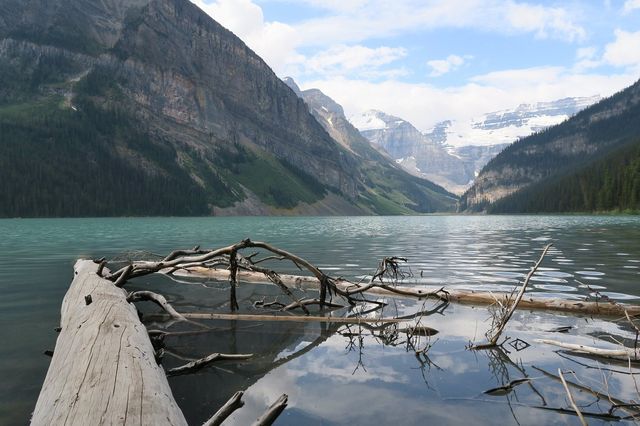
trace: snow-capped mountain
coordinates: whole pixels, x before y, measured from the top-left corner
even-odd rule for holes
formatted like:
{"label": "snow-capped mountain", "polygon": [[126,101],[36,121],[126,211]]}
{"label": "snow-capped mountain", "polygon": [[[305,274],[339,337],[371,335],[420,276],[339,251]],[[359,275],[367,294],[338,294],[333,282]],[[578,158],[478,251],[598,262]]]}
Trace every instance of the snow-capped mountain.
{"label": "snow-capped mountain", "polygon": [[[542,102],[531,104],[522,104],[513,109],[491,112],[469,122],[449,122],[445,131],[446,135],[446,143],[453,146],[480,145],[491,145],[511,143],[518,139],[560,123],[601,99],[599,95],[587,97],[566,98],[549,102]],[[435,129],[447,122],[436,124]]]}
{"label": "snow-capped mountain", "polygon": [[350,118],[351,123],[373,144],[382,148],[404,168],[412,174],[430,179],[453,192],[461,193],[469,187],[484,165],[500,152],[505,147],[516,140],[553,125],[558,124],[585,108],[600,100],[600,95],[590,97],[567,98],[554,101],[520,105],[513,109],[488,113],[477,119],[465,123],[449,120],[441,122],[425,132],[420,131],[407,121],[377,110],[371,110]]}
{"label": "snow-capped mountain", "polygon": [[375,110],[371,110],[358,117],[352,118],[352,122],[371,143],[385,150],[400,165],[411,174],[431,180],[437,183],[452,192],[461,193],[472,183],[476,171],[473,166],[466,161],[443,142],[444,136],[442,132],[443,126],[429,134],[422,133],[409,122],[400,118]]}

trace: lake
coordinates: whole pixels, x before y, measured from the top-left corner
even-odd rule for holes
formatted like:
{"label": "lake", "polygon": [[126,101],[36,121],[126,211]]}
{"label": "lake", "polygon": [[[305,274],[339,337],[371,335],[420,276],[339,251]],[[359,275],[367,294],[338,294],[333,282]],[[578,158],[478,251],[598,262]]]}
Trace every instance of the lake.
{"label": "lake", "polygon": [[[423,216],[419,217],[341,217],[151,218],[0,220],[0,321],[2,333],[0,360],[0,424],[26,424],[34,406],[50,360],[42,352],[54,349],[61,301],[73,276],[72,266],[77,257],[119,259],[124,255],[145,256],[137,251],[165,254],[176,248],[204,247],[215,248],[247,238],[265,241],[302,256],[331,275],[359,279],[370,276],[383,256],[403,256],[409,259],[407,285],[424,284],[500,290],[509,289],[525,276],[546,243],[555,243],[532,282],[530,291],[551,297],[582,298],[600,296],[631,303],[640,301],[640,217],[622,216]],[[191,424],[201,423],[237,390],[245,390],[246,405],[229,419],[229,424],[248,424],[282,393],[289,394],[289,406],[275,424],[456,424],[467,422],[478,424],[579,424],[576,417],[550,409],[569,407],[561,384],[544,372],[556,374],[558,367],[576,372],[568,379],[601,389],[605,378],[610,394],[627,400],[640,398],[630,375],[608,370],[629,370],[628,366],[605,366],[589,359],[563,358],[550,347],[533,343],[534,338],[543,337],[590,345],[608,345],[613,337],[632,346],[635,334],[628,323],[555,313],[517,311],[505,334],[532,345],[521,350],[507,346],[508,351],[467,351],[469,341],[481,341],[487,327],[488,309],[451,304],[443,310],[424,316],[421,322],[440,331],[438,335],[411,343],[427,350],[421,358],[402,336],[378,330],[361,330],[333,324],[211,321],[212,333],[167,337],[167,368],[213,352],[252,352],[256,358],[245,363],[222,363],[194,374],[170,378],[171,389]],[[163,277],[146,277],[129,283],[128,288],[152,288],[168,297],[179,311],[228,311],[226,282],[182,283]],[[279,293],[268,285],[240,285],[239,298],[242,312],[255,312],[253,301],[274,299]],[[389,298],[384,315],[407,315],[435,308],[434,303]],[[607,413],[608,405],[590,393],[575,391],[574,395],[586,412]],[[500,396],[483,392],[527,375],[533,379]],[[549,331],[560,326],[573,326],[567,335]],[[293,266],[273,264],[282,272],[296,272]],[[627,413],[617,408],[612,414],[623,418]],[[155,312],[153,305],[140,308],[146,313]],[[612,420],[592,417],[590,423]]]}

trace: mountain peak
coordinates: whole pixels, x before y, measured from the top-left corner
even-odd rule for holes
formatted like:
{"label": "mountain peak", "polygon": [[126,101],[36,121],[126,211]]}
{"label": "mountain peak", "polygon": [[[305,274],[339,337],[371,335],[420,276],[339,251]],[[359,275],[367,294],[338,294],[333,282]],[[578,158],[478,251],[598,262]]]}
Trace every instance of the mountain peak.
{"label": "mountain peak", "polygon": [[301,90],[293,78],[289,76],[287,76],[282,79],[285,84],[291,88],[298,97],[302,98],[302,94]]}
{"label": "mountain peak", "polygon": [[405,124],[412,125],[403,119],[375,109],[371,109],[366,111],[359,115],[352,116],[349,120],[353,125],[361,131],[376,130],[394,128]]}

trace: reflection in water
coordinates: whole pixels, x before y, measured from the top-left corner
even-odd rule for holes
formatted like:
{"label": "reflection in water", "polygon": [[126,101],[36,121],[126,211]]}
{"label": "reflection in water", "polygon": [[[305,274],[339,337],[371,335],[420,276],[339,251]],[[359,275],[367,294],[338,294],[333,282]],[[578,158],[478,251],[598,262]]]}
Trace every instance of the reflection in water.
{"label": "reflection in water", "polygon": [[[561,330],[564,341],[600,346],[616,341],[632,346],[636,331],[628,324],[540,312],[517,311],[507,329],[510,341],[519,340],[531,345],[505,345],[501,348],[477,352],[467,350],[470,341],[477,341],[487,326],[487,310],[433,301],[424,302],[390,299],[380,316],[397,316],[408,321],[403,324],[357,324],[208,321],[209,325],[216,328],[213,333],[179,334],[167,340],[167,350],[195,359],[211,352],[253,352],[256,356],[247,362],[219,363],[192,375],[170,378],[170,383],[180,405],[192,424],[204,421],[237,390],[245,390],[245,406],[228,420],[229,425],[249,425],[281,393],[289,394],[289,406],[275,424],[284,425],[373,424],[460,424],[466,422],[479,424],[522,424],[566,424],[573,416],[562,386],[553,378],[535,368],[554,373],[560,365],[574,382],[584,383],[591,389],[627,401],[640,397],[634,389],[633,376],[611,372],[604,383],[599,362],[586,359],[570,365],[554,349],[535,344],[535,338],[556,338]],[[190,311],[226,303],[226,293],[213,293],[201,286],[181,284],[157,277],[138,285],[146,287],[150,285],[168,294],[180,294],[183,298],[175,304],[179,310]],[[601,396],[576,392],[575,396],[593,424],[622,418]],[[240,286],[239,291],[241,310],[252,311],[253,301],[274,297],[278,291],[270,286]],[[164,366],[170,368],[183,362],[167,358]]]}
{"label": "reflection in water", "polygon": [[[640,295],[636,282],[640,276],[640,217],[523,216],[430,216],[426,217],[285,218],[150,218],[47,220],[0,220],[0,310],[4,341],[12,343],[0,348],[0,424],[24,424],[33,407],[49,363],[42,351],[54,348],[61,301],[72,277],[72,264],[77,257],[109,257],[136,249],[165,253],[179,247],[219,247],[249,237],[270,242],[323,266],[331,275],[352,278],[373,273],[381,257],[395,255],[408,256],[413,275],[405,284],[457,285],[498,291],[507,290],[524,277],[544,246],[552,240],[555,245],[530,291],[551,297],[579,298],[604,296],[618,300]],[[486,402],[485,390],[506,385],[491,374],[486,354],[466,351],[469,341],[478,341],[486,329],[487,310],[452,305],[425,317],[424,325],[440,330],[437,336],[422,339],[414,349],[384,341],[380,331],[365,330],[361,336],[349,338],[347,328],[333,325],[210,322],[220,330],[196,335],[177,335],[167,338],[168,349],[185,358],[197,358],[212,352],[256,352],[256,359],[242,363],[221,363],[193,375],[170,379],[183,408],[194,421],[205,419],[236,390],[247,389],[245,408],[231,419],[236,424],[249,424],[282,392],[290,395],[290,405],[278,424],[422,424],[428,422],[439,424],[515,422],[512,410],[520,423],[552,424],[572,422],[565,415],[529,408],[542,402],[528,384],[519,385],[510,396],[511,407]],[[633,333],[621,325],[596,320],[517,311],[506,334],[530,342],[558,326],[576,326],[562,338],[572,343],[609,344],[600,337],[607,334],[633,340]],[[165,294],[182,310],[227,310],[227,284],[212,281],[201,285],[149,280],[135,284]],[[553,350],[536,345],[507,356],[533,376],[532,384],[550,402],[566,408],[564,391],[555,380],[531,371],[532,365],[555,372],[561,359]],[[612,394],[638,399],[633,381],[617,373],[607,379]],[[562,368],[575,370],[578,378],[594,387],[602,383],[601,371],[563,360]],[[240,286],[243,300],[252,301],[275,297],[269,286]],[[386,307],[406,316],[423,309],[422,305],[396,300]],[[176,366],[184,361],[166,356],[166,366]],[[510,367],[510,380],[523,377]],[[430,346],[427,350],[416,357],[415,351]],[[250,303],[243,309],[253,312]],[[396,336],[401,343],[406,335]]]}

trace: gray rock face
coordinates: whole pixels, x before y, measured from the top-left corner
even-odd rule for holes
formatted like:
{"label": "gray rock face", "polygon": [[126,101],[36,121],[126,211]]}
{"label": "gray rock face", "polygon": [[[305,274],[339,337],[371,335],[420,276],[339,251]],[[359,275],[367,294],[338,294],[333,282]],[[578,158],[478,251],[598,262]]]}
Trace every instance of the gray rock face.
{"label": "gray rock face", "polygon": [[[155,138],[171,145],[179,152],[185,145],[201,154],[201,159],[210,169],[221,149],[240,144],[259,154],[263,151],[296,166],[322,184],[338,191],[349,200],[356,199],[359,176],[356,159],[334,142],[308,111],[306,106],[271,70],[264,62],[240,40],[187,0],[8,0],[0,4],[0,63],[12,63],[18,68],[25,66],[35,72],[42,63],[54,63],[57,81],[64,81],[61,91],[72,100],[75,84],[89,74],[100,76],[101,82],[109,86],[109,93],[96,93],[93,98],[96,104],[117,109],[141,122]],[[24,97],[42,95],[52,88],[40,83],[34,94],[18,88],[6,96]],[[203,186],[207,183],[195,174],[193,179]],[[0,91],[14,90],[5,86]]]}
{"label": "gray rock face", "polygon": [[[371,184],[372,180],[386,179],[386,196],[393,197],[395,192],[400,196],[411,200],[420,210],[428,207],[429,203],[434,202],[444,205],[453,201],[450,195],[439,189],[430,181],[413,178],[395,162],[385,150],[370,143],[351,123],[347,118],[342,107],[331,98],[318,89],[312,89],[301,91],[293,79],[289,77],[284,79],[294,92],[298,92],[300,96],[308,106],[311,113],[333,139],[356,156],[363,166],[362,170],[365,177],[365,186],[368,190],[376,192],[376,188]],[[435,189],[439,194],[431,193]],[[431,198],[438,198],[437,202]]]}
{"label": "gray rock face", "polygon": [[410,123],[400,118],[377,111],[367,111],[363,116],[356,119],[362,134],[373,144],[382,148],[407,171],[414,175],[428,179],[442,186],[452,192],[462,193],[468,186],[475,176],[475,171],[472,164],[475,161],[466,161],[458,155],[449,147],[442,142],[446,138],[444,132],[446,124],[430,134],[423,134]]}

